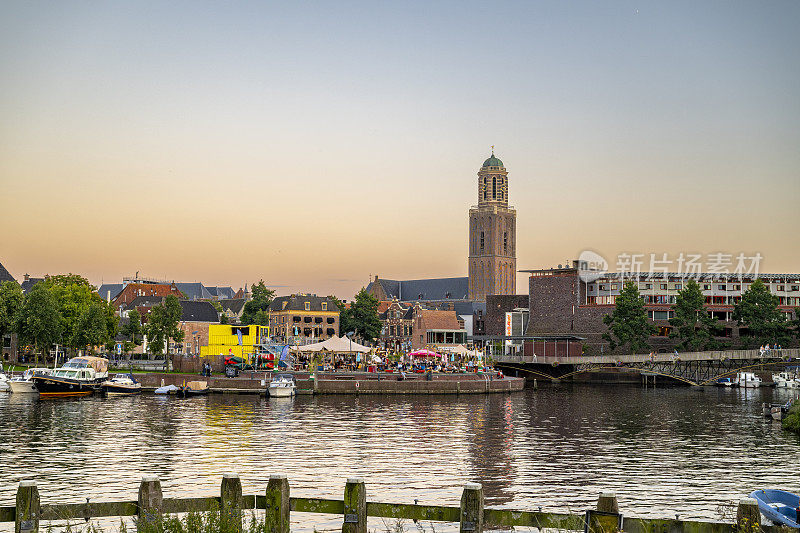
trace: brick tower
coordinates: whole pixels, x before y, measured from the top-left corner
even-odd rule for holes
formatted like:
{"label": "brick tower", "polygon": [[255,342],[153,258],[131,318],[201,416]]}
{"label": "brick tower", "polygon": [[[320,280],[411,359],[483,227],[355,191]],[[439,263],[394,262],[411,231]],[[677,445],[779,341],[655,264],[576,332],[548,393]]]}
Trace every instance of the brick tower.
{"label": "brick tower", "polygon": [[474,300],[485,300],[486,296],[494,294],[509,295],[516,294],[516,210],[508,205],[508,173],[501,160],[495,157],[493,150],[491,155],[483,164],[478,173],[478,205],[470,208],[469,225],[469,299]]}

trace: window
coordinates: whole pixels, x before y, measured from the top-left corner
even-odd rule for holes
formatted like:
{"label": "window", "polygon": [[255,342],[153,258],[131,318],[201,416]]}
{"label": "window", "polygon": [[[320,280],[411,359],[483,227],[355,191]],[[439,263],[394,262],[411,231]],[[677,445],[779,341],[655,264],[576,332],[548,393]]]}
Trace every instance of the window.
{"label": "window", "polygon": [[327,311],[327,302],[323,302],[321,303],[322,309],[322,311]]}
{"label": "window", "polygon": [[711,285],[709,284],[704,284],[703,286],[703,290],[711,290]]}
{"label": "window", "polygon": [[333,324],[335,321],[336,320],[332,317],[328,317],[326,321],[327,321],[328,324]]}
{"label": "window", "polygon": [[496,180],[497,178],[493,176],[493,199],[497,199],[497,185]]}
{"label": "window", "polygon": [[480,251],[482,252],[484,251],[485,243],[485,238],[484,231],[481,231],[480,234]]}
{"label": "window", "polygon": [[504,253],[507,254],[508,252],[508,233],[506,232],[504,232]]}
{"label": "window", "polygon": [[611,288],[612,292],[613,290],[617,290],[617,284],[611,284]]}
{"label": "window", "polygon": [[604,291],[606,290],[606,286],[604,285],[599,285],[599,290]]}
{"label": "window", "polygon": [[798,291],[798,285],[792,285],[791,287],[791,291]]}
{"label": "window", "polygon": [[644,286],[645,291],[646,290],[648,290],[652,289],[652,284],[648,283],[647,282]]}
{"label": "window", "polygon": [[310,302],[305,302],[304,304],[304,308],[306,311],[310,311]]}
{"label": "window", "polygon": [[777,288],[778,291],[784,291],[784,285],[778,285]]}
{"label": "window", "polygon": [[682,290],[682,284],[678,283],[676,283],[675,286],[675,290]]}
{"label": "window", "polygon": [[389,328],[389,336],[395,336],[395,327],[394,325],[390,325]]}
{"label": "window", "polygon": [[741,285],[733,285],[733,290],[741,290]]}
{"label": "window", "polygon": [[668,286],[668,284],[660,284],[660,289],[663,290],[667,290]]}
{"label": "window", "polygon": [[720,285],[718,285],[718,289],[723,291],[726,290],[726,285],[722,284]]}
{"label": "window", "polygon": [[283,301],[282,304],[282,309],[285,309],[287,306],[288,305],[288,301]]}

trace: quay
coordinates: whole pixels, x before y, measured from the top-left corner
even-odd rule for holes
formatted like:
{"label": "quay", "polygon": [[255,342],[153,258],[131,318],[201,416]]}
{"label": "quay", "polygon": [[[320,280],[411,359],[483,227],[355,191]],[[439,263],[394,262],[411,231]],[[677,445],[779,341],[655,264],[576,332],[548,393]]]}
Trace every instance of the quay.
{"label": "quay", "polygon": [[[318,372],[315,380],[311,380],[309,372],[284,372],[295,376],[298,394],[470,394],[502,393],[522,391],[525,385],[525,378],[505,376],[499,379],[495,374],[485,374],[467,373],[462,374],[432,373],[428,374],[408,373],[402,381],[398,373],[348,372]],[[196,374],[152,373],[136,374],[136,378],[142,385],[143,390],[150,391],[165,385],[173,385],[180,386],[185,382],[196,380],[208,381],[210,393],[247,394],[258,394],[265,395],[271,378],[271,372],[244,371],[237,377],[226,377],[222,376],[200,377]]]}
{"label": "quay", "polygon": [[142,478],[136,500],[63,504],[42,504],[36,481],[28,480],[19,483],[14,506],[0,506],[0,522],[15,522],[15,533],[38,533],[42,521],[88,520],[103,517],[134,517],[139,530],[148,530],[147,526],[156,526],[167,514],[197,512],[217,512],[231,531],[242,531],[243,510],[263,510],[263,530],[272,533],[290,533],[290,512],[330,514],[343,516],[342,533],[367,533],[367,518],[373,517],[458,523],[460,533],[482,533],[485,529],[525,527],[594,533],[733,533],[751,532],[776,533],[785,530],[779,526],[762,525],[757,501],[745,497],[738,504],[735,522],[692,521],[676,519],[652,519],[623,516],[614,493],[601,493],[595,508],[579,513],[554,513],[535,511],[485,508],[483,486],[477,482],[464,484],[459,506],[442,506],[373,502],[367,501],[366,483],[360,478],[347,478],[342,500],[291,497],[288,477],[271,474],[264,493],[244,496],[240,477],[234,473],[223,475],[219,496],[187,498],[164,498],[159,477],[147,476]]}

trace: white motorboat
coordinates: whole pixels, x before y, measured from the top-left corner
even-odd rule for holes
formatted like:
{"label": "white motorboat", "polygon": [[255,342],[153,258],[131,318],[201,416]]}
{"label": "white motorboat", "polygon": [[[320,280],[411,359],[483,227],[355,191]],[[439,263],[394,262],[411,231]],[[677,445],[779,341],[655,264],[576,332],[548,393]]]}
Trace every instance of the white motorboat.
{"label": "white motorboat", "polygon": [[739,372],[737,375],[736,382],[739,387],[746,388],[757,388],[761,386],[762,381],[755,373],[751,372]]}
{"label": "white motorboat", "polygon": [[796,389],[800,388],[800,381],[792,374],[788,372],[779,372],[781,373],[771,375],[777,389],[778,388]]}
{"label": "white motorboat", "polygon": [[101,391],[108,396],[118,396],[139,394],[142,389],[141,384],[134,378],[132,374],[117,374],[111,379],[101,383]]}
{"label": "white motorboat", "polygon": [[39,393],[32,379],[32,378],[37,371],[41,375],[46,375],[50,373],[52,369],[42,368],[30,368],[25,370],[21,376],[13,377],[8,383],[12,393]]}
{"label": "white motorboat", "polygon": [[287,374],[280,374],[273,378],[269,385],[268,392],[270,397],[290,397],[296,395],[296,385],[294,376]]}

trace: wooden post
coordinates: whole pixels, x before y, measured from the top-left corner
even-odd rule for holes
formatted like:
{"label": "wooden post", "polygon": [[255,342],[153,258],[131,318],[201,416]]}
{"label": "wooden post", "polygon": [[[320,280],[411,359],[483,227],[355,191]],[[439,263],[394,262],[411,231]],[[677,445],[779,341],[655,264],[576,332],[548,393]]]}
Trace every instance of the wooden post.
{"label": "wooden post", "polygon": [[16,500],[15,533],[37,533],[39,529],[40,505],[40,500],[37,486],[35,481],[28,480],[19,482]]}
{"label": "wooden post", "polygon": [[597,511],[612,513],[619,513],[618,502],[615,493],[609,492],[601,492],[598,499],[597,507]]}
{"label": "wooden post", "polygon": [[736,526],[737,531],[743,533],[757,533],[761,531],[761,516],[757,501],[752,498],[742,498],[738,504]]}
{"label": "wooden post", "polygon": [[266,505],[265,524],[267,533],[290,533],[290,491],[287,476],[283,475],[270,475],[266,491]]}
{"label": "wooden post", "polygon": [[137,520],[143,523],[151,523],[160,519],[162,509],[163,499],[162,491],[159,478],[156,476],[143,476],[140,485],[138,495],[138,515]]}
{"label": "wooden post", "polygon": [[483,533],[484,496],[481,483],[467,483],[464,487],[460,504],[460,533]]}
{"label": "wooden post", "polygon": [[342,530],[343,533],[367,533],[366,494],[365,484],[362,478],[348,478],[345,488],[344,495],[344,520]]}
{"label": "wooden post", "polygon": [[221,485],[221,521],[224,523],[230,523],[236,531],[241,531],[242,515],[241,509],[242,505],[242,490],[241,481],[238,474],[234,473],[225,473],[223,477]]}

